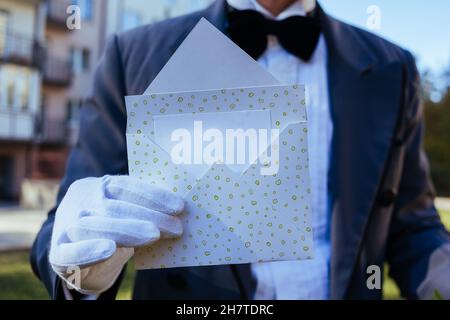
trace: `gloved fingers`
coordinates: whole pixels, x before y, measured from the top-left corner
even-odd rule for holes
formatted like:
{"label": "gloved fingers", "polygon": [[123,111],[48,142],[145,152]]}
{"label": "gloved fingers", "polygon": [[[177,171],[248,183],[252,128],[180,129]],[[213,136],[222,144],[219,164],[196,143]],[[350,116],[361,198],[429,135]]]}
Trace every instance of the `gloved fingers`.
{"label": "gloved fingers", "polygon": [[67,273],[67,268],[75,266],[82,268],[101,262],[111,257],[116,250],[116,245],[114,241],[107,239],[90,239],[71,243],[62,243],[52,246],[49,257],[49,261],[56,271],[62,273]]}
{"label": "gloved fingers", "polygon": [[108,198],[125,201],[157,211],[172,215],[180,214],[184,208],[184,202],[182,198],[170,191],[128,176],[106,176],[104,182],[105,194]]}
{"label": "gloved fingers", "polygon": [[162,238],[169,238],[178,237],[183,233],[182,224],[180,218],[175,216],[153,210],[131,203],[119,200],[108,199],[105,203],[104,207],[106,216],[119,219],[129,219],[147,221],[154,223],[159,230]]}
{"label": "gloved fingers", "polygon": [[108,239],[114,241],[118,246],[127,247],[138,247],[148,245],[156,241],[160,238],[160,234],[159,230],[153,222],[134,219],[119,219],[95,215],[93,216],[86,216],[79,219],[74,225],[69,227],[66,231],[68,238],[73,242],[78,242],[91,239]]}
{"label": "gloved fingers", "polygon": [[446,300],[450,299],[450,245],[448,244],[440,247],[433,251],[429,259],[426,277],[421,283],[417,289],[417,294],[420,299],[442,299]]}

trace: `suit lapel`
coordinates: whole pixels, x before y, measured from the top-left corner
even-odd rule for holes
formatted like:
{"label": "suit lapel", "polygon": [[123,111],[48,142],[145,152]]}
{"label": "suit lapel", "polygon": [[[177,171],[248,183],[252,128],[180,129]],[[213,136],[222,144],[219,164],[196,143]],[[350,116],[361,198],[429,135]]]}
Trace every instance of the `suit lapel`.
{"label": "suit lapel", "polygon": [[[331,263],[331,298],[337,299],[344,298],[357,258],[368,217],[375,199],[394,132],[401,99],[401,82],[402,70],[400,64],[395,63],[380,65],[371,51],[357,36],[354,29],[326,15],[319,6],[318,11],[323,24],[329,59],[328,64],[329,92],[334,131],[332,146],[332,158],[330,170],[331,193],[334,201],[331,225],[332,256]],[[251,298],[256,287],[256,283],[251,273],[250,264],[229,266],[244,297]],[[221,31],[225,32],[226,20],[224,0],[219,0],[204,11],[204,16]],[[225,268],[217,267],[225,273]]]}
{"label": "suit lapel", "polygon": [[218,29],[222,32],[225,33],[226,25],[226,16],[227,4],[225,0],[217,0],[209,7],[205,10],[205,18],[211,23]]}
{"label": "suit lapel", "polygon": [[399,63],[380,64],[356,34],[354,29],[327,16],[319,8],[328,50],[328,71],[330,102],[333,124],[332,160],[330,166],[330,190],[333,200],[331,227],[332,254],[331,263],[331,298],[336,299],[344,298],[357,260],[369,214],[374,203],[389,151],[396,124],[401,98],[402,68]]}

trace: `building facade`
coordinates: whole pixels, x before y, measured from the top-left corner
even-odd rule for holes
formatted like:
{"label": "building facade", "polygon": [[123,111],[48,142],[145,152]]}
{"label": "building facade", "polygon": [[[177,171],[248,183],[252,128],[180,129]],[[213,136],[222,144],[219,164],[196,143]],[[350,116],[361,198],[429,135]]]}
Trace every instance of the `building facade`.
{"label": "building facade", "polygon": [[[119,33],[141,25],[197,10],[212,2],[212,0],[162,0],[158,1],[138,0],[0,0],[0,202],[4,200],[22,201],[26,206],[38,206],[40,201],[51,198],[46,193],[55,191],[59,180],[64,173],[65,163],[70,149],[76,141],[80,108],[92,85],[94,69],[104,47],[107,38],[114,33]],[[79,18],[79,25],[73,29],[69,24]]]}
{"label": "building facade", "polygon": [[[104,20],[105,0],[47,0],[45,8],[46,21],[45,28],[45,58],[42,62],[42,104],[39,131],[32,175],[33,179],[58,179],[62,176],[68,151],[75,142],[78,130],[78,117],[80,105],[90,91],[94,67],[101,51],[100,47],[103,31]],[[67,9],[72,5],[76,5],[81,8],[76,18],[80,18],[80,29],[69,29],[67,25],[67,18],[77,12]]]}
{"label": "building facade", "polygon": [[39,68],[39,64],[44,52],[42,0],[1,0],[0,5],[0,199],[7,200],[18,199],[22,179],[31,173],[31,161],[35,132],[36,120],[40,112],[41,104],[41,76]]}
{"label": "building facade", "polygon": [[107,10],[107,19],[105,29],[106,37],[114,33],[119,33],[141,25],[154,23],[161,20],[195,11],[204,8],[209,4],[213,2],[213,0],[162,0],[156,1],[134,0],[109,0]]}

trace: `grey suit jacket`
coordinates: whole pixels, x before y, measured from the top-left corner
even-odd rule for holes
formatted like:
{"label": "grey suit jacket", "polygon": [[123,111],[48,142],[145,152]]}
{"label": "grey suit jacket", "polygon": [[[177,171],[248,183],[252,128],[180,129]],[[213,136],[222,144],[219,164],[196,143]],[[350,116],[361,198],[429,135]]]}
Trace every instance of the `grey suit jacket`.
{"label": "grey suit jacket", "polygon": [[[450,236],[445,230],[433,205],[433,190],[426,158],[421,148],[423,124],[418,75],[413,58],[410,53],[372,34],[341,22],[327,15],[319,7],[318,14],[322,22],[328,53],[329,96],[334,129],[329,189],[333,199],[331,222],[332,259],[331,264],[331,298],[339,298],[381,299],[381,290],[370,290],[366,285],[368,265],[377,265],[382,268],[386,260],[390,265],[390,271],[406,298],[417,298],[417,288],[434,269],[428,267],[430,254],[450,243]],[[70,156],[58,198],[58,204],[71,183],[83,177],[128,173],[125,137],[126,115],[123,96],[142,94],[182,41],[201,17],[205,17],[225,33],[226,26],[225,1],[219,0],[205,10],[139,28],[111,38],[96,71],[91,95],[82,108],[79,139]],[[135,282],[134,297],[141,299],[157,298],[162,299],[225,299],[252,298],[256,283],[251,274],[249,265],[234,265],[143,271],[139,271]],[[51,210],[34,244],[31,259],[34,272],[44,282],[52,298],[61,298],[61,282],[48,264],[48,252],[56,208]],[[121,279],[104,294],[99,298],[114,298]],[[431,287],[439,285],[433,277],[428,276]]]}

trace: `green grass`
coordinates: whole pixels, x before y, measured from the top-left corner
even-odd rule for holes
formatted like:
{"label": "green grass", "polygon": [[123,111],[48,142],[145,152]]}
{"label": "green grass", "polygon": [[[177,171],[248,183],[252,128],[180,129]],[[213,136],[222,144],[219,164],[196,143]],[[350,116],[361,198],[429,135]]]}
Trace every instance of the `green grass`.
{"label": "green grass", "polygon": [[[0,253],[0,300],[11,299],[48,299],[47,293],[44,287],[36,277],[32,273],[28,260],[28,252],[24,251],[12,252]],[[128,266],[126,275],[124,279],[117,297],[119,299],[131,299],[133,281],[135,272],[131,261]],[[393,281],[387,275],[387,265],[385,271],[386,276],[385,278],[383,295],[384,299],[400,299],[399,290]],[[450,228],[450,212],[441,212],[441,217],[448,230]]]}
{"label": "green grass", "polygon": [[17,252],[0,253],[0,299],[46,299],[47,297],[46,291],[44,287],[32,273],[28,260],[28,252],[21,251]]}
{"label": "green grass", "polygon": [[440,216],[443,223],[446,226],[447,230],[450,230],[450,211],[440,211]]}
{"label": "green grass", "polygon": [[[34,275],[29,264],[28,259],[29,253],[26,251],[15,251],[13,252],[4,252],[0,253],[0,300],[42,300],[49,299],[46,289],[43,285]],[[119,299],[130,299],[131,295],[134,276],[134,267],[131,262],[128,267],[126,275],[123,281],[117,297]]]}
{"label": "green grass", "polygon": [[400,292],[397,286],[393,280],[388,276],[389,268],[387,264],[386,263],[384,270],[384,275],[383,294],[383,299],[388,300],[392,300],[401,299]]}
{"label": "green grass", "polygon": [[[385,269],[385,278],[383,290],[383,298],[386,299],[390,300],[395,299],[400,299],[400,292],[394,281],[390,278],[388,276],[388,267],[386,264]],[[450,212],[440,211],[441,220],[448,230],[450,230]]]}

